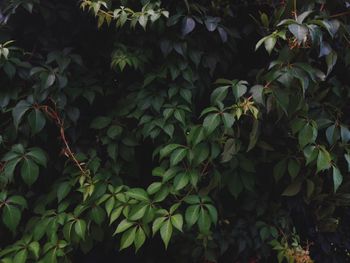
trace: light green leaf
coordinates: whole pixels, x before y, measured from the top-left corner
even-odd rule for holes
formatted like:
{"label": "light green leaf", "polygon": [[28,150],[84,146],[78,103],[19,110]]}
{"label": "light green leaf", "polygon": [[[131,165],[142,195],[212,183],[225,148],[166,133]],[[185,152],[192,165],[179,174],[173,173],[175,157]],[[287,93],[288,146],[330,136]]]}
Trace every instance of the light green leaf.
{"label": "light green leaf", "polygon": [[171,237],[172,235],[173,228],[170,220],[168,220],[161,226],[160,230],[160,234],[165,246],[165,248],[167,248]]}
{"label": "light green leaf", "polygon": [[183,220],[183,218],[181,214],[178,214],[171,216],[170,220],[171,220],[172,225],[177,229],[182,232]]}
{"label": "light green leaf", "polygon": [[146,237],[145,233],[141,227],[138,227],[138,228],[135,235],[134,243],[136,251],[140,250],[139,249],[144,243],[146,239]]}
{"label": "light green leaf", "polygon": [[200,206],[198,205],[190,205],[186,210],[185,215],[185,219],[188,226],[190,227],[196,223],[199,217],[199,212]]}
{"label": "light green leaf", "polygon": [[180,149],[176,149],[171,155],[170,160],[170,164],[171,166],[175,166],[185,158],[188,152],[189,151],[185,148],[178,148]]}
{"label": "light green leaf", "polygon": [[131,228],[124,233],[123,234],[121,239],[121,243],[120,250],[124,249],[128,247],[133,243],[135,239],[136,231],[137,227],[136,226],[132,228]]}
{"label": "light green leaf", "polygon": [[76,221],[74,225],[75,232],[77,235],[78,236],[83,240],[85,240],[86,228],[86,224],[84,220],[80,219],[76,220]]}

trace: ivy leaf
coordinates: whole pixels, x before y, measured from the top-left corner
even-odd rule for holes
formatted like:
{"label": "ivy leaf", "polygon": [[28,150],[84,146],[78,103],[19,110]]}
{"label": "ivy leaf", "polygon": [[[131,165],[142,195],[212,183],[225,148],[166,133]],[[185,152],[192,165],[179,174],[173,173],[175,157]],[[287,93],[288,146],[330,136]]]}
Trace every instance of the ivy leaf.
{"label": "ivy leaf", "polygon": [[84,220],[80,219],[76,220],[76,221],[74,225],[75,232],[79,238],[80,237],[83,240],[85,240],[86,228],[86,222]]}
{"label": "ivy leaf", "polygon": [[20,263],[25,263],[27,261],[28,253],[27,249],[25,248],[23,249],[22,249],[16,252],[15,256],[13,260],[13,262]]}
{"label": "ivy leaf", "polygon": [[57,193],[57,198],[59,203],[66,197],[71,190],[72,187],[70,183],[68,182],[64,182],[62,183],[58,186]]}
{"label": "ivy leaf", "polygon": [[171,222],[173,226],[177,229],[182,232],[183,220],[183,218],[181,214],[177,214],[172,216],[171,217]]}
{"label": "ivy leaf", "polygon": [[302,148],[304,147],[308,144],[314,143],[316,139],[317,135],[317,129],[314,127],[309,123],[307,123],[300,132],[298,137],[299,143]]}
{"label": "ivy leaf", "polygon": [[34,241],[30,243],[28,247],[28,250],[34,255],[35,259],[38,259],[39,257],[40,248],[40,244],[36,241]]}
{"label": "ivy leaf", "polygon": [[128,247],[134,242],[136,234],[136,231],[137,227],[134,227],[128,230],[124,233],[123,234],[121,239],[121,243],[120,250],[122,250]]}
{"label": "ivy leaf", "polygon": [[170,164],[171,166],[175,166],[184,159],[184,156],[185,158],[188,152],[189,151],[185,148],[178,148],[180,149],[176,149],[171,155],[170,160]]}
{"label": "ivy leaf", "polygon": [[188,226],[189,227],[190,227],[196,223],[199,217],[199,212],[200,206],[196,205],[190,205],[186,210],[185,215],[185,219]]}
{"label": "ivy leaf", "polygon": [[21,175],[24,182],[29,186],[31,186],[37,179],[39,175],[39,169],[38,165],[31,160],[27,158],[24,158],[21,163]]}
{"label": "ivy leaf", "polygon": [[330,168],[331,166],[331,157],[328,151],[327,151],[322,147],[321,147],[318,154],[317,161],[317,172],[323,171]]}
{"label": "ivy leaf", "polygon": [[299,24],[292,24],[288,26],[289,31],[293,34],[298,41],[300,43],[301,43],[307,40],[307,38],[309,31],[307,27],[303,25]]}
{"label": "ivy leaf", "polygon": [[92,122],[90,126],[90,128],[99,130],[100,129],[106,128],[111,122],[112,121],[111,118],[107,117],[99,117],[95,118]]}
{"label": "ivy leaf", "polygon": [[174,182],[174,188],[177,192],[178,191],[185,187],[189,182],[189,178],[187,174],[185,173],[181,173],[175,177]]}
{"label": "ivy leaf", "polygon": [[199,214],[198,223],[199,231],[204,234],[208,234],[209,232],[210,227],[211,223],[211,219],[207,211],[203,208],[201,208]]}
{"label": "ivy leaf", "polygon": [[218,114],[210,114],[204,119],[203,126],[205,130],[208,135],[212,133],[217,128],[220,123],[220,115]]}
{"label": "ivy leaf", "polygon": [[20,221],[21,217],[21,213],[19,209],[16,206],[5,204],[4,208],[3,206],[3,211],[2,218],[5,225],[8,228],[14,233]]}
{"label": "ivy leaf", "polygon": [[41,149],[36,147],[32,148],[30,148],[26,154],[26,156],[31,158],[33,160],[38,164],[44,167],[46,167],[47,160],[45,152]]}
{"label": "ivy leaf", "polygon": [[140,188],[135,188],[128,190],[126,193],[128,196],[137,200],[142,201],[148,202],[149,200],[148,194],[147,193],[144,189]]}
{"label": "ivy leaf", "polygon": [[136,251],[136,253],[139,249],[144,243],[146,239],[146,236],[144,230],[140,227],[138,227],[138,228],[135,235],[134,243]]}
{"label": "ivy leaf", "polygon": [[340,131],[343,144],[344,143],[348,143],[350,140],[350,132],[348,128],[342,125],[341,124]]}
{"label": "ivy leaf", "polygon": [[195,26],[196,25],[194,20],[190,17],[184,17],[182,21],[182,33],[184,36],[190,33],[194,30]]}
{"label": "ivy leaf", "polygon": [[160,150],[160,159],[162,159],[167,156],[171,153],[176,149],[182,146],[179,144],[170,144]]}
{"label": "ivy leaf", "polygon": [[333,180],[334,188],[334,192],[336,192],[341,184],[342,184],[343,178],[343,177],[340,171],[337,167],[333,166]]}
{"label": "ivy leaf", "polygon": [[350,172],[350,154],[345,154],[344,157],[348,165],[348,172]]}
{"label": "ivy leaf", "polygon": [[173,229],[170,218],[165,223],[164,222],[160,229],[160,234],[165,246],[165,248],[167,248],[171,237]]}
{"label": "ivy leaf", "polygon": [[44,114],[39,110],[38,109],[32,110],[28,116],[28,121],[31,128],[33,134],[35,134],[39,132],[44,128],[46,121]]}
{"label": "ivy leaf", "polygon": [[334,67],[337,61],[337,53],[334,51],[330,52],[326,57],[327,69],[327,73],[326,75],[328,76]]}
{"label": "ivy leaf", "polygon": [[12,113],[14,124],[16,128],[17,129],[20,122],[24,114],[30,109],[32,105],[28,102],[24,100],[20,100],[14,108],[13,107]]}
{"label": "ivy leaf", "polygon": [[301,190],[302,182],[298,180],[295,181],[286,188],[282,194],[284,196],[293,196],[297,195],[300,191]]}
{"label": "ivy leaf", "polygon": [[271,36],[267,38],[264,42],[265,49],[266,49],[269,54],[271,54],[271,53],[273,50],[277,41],[277,38],[275,36]]}
{"label": "ivy leaf", "polygon": [[154,236],[156,232],[161,228],[163,224],[166,219],[166,217],[160,217],[156,219],[153,221],[152,230]]}

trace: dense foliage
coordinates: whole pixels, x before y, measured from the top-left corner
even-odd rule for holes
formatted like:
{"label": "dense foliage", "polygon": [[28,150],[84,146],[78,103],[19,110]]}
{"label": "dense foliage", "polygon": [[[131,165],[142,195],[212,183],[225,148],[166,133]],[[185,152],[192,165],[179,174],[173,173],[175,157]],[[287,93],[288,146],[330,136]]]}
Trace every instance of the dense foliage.
{"label": "dense foliage", "polygon": [[118,262],[349,262],[350,248],[349,223],[350,187],[350,89],[349,85],[350,45],[349,3],[344,0],[289,0],[283,1],[213,0],[209,1],[135,0],[76,1],[68,0],[2,0],[0,5],[0,260],[5,263],[40,262],[107,262],[108,258]]}

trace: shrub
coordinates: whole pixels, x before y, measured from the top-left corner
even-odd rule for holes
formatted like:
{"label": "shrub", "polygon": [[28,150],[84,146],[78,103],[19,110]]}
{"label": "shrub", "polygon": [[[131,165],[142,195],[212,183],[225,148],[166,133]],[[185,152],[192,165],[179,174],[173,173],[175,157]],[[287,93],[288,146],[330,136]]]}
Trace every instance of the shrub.
{"label": "shrub", "polygon": [[[0,164],[1,262],[86,262],[107,261],[109,256],[128,262],[133,258],[138,262],[314,262],[344,262],[349,258],[346,222],[348,217],[350,156],[349,104],[350,93],[348,73],[350,64],[348,2],[339,0],[237,1],[216,0],[208,1],[131,1],[5,0],[0,3],[0,109]],[[130,247],[134,248],[136,256],[129,255]]]}

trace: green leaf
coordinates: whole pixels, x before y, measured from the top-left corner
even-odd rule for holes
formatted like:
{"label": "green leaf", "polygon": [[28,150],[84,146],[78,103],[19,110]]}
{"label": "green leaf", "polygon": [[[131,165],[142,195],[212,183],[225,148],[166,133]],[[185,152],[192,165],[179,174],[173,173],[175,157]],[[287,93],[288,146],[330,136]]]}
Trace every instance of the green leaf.
{"label": "green leaf", "polygon": [[350,172],[350,154],[345,154],[344,157],[348,165],[348,172]]}
{"label": "green leaf", "polygon": [[28,247],[28,250],[34,255],[35,259],[38,259],[39,257],[40,248],[40,244],[36,241],[34,241],[30,243]]}
{"label": "green leaf", "polygon": [[299,134],[298,137],[299,143],[302,148],[303,148],[308,144],[314,143],[317,137],[317,129],[313,127],[310,123],[307,123],[302,129]]}
{"label": "green leaf", "polygon": [[307,146],[304,150],[303,152],[306,159],[306,165],[307,165],[316,159],[318,155],[318,149],[314,146]]}
{"label": "green leaf", "polygon": [[163,224],[160,229],[160,234],[165,246],[165,248],[167,248],[171,237],[172,235],[173,228],[170,220],[169,219],[164,223]]}
{"label": "green leaf", "polygon": [[212,205],[208,204],[205,205],[208,210],[210,217],[214,225],[215,223],[216,225],[218,218],[217,209]]}
{"label": "green leaf", "polygon": [[144,189],[140,188],[135,188],[128,190],[126,193],[128,196],[137,200],[142,201],[148,202],[149,200],[148,194],[147,193]]}
{"label": "green leaf", "polygon": [[204,234],[208,234],[209,232],[210,227],[211,223],[211,219],[207,211],[203,208],[201,208],[200,211],[199,215],[198,222],[199,231]]}
{"label": "green leaf", "polygon": [[27,261],[28,253],[27,249],[25,248],[23,249],[22,249],[16,252],[15,256],[13,260],[14,263],[25,263]]}
{"label": "green leaf", "polygon": [[94,206],[91,210],[91,218],[97,225],[101,225],[104,221],[106,216],[105,212],[102,208],[98,206]]}
{"label": "green leaf", "polygon": [[23,180],[27,185],[31,186],[37,179],[39,175],[39,169],[38,165],[31,160],[26,158],[24,158],[21,163],[21,176]]}
{"label": "green leaf", "polygon": [[129,213],[128,218],[130,220],[135,221],[141,219],[145,214],[146,210],[148,206],[147,204],[142,203],[132,207],[132,208]]}
{"label": "green leaf", "polygon": [[160,218],[156,218],[153,223],[152,228],[153,235],[160,229],[166,219],[166,217],[158,217]]}
{"label": "green leaf", "polygon": [[189,182],[189,178],[187,174],[185,173],[181,173],[177,175],[174,180],[174,187],[175,191],[179,191],[180,190],[186,186],[187,186]]}
{"label": "green leaf", "polygon": [[288,27],[289,31],[293,34],[298,41],[300,43],[305,42],[309,33],[309,31],[307,27],[303,25],[299,24],[290,24]]}
{"label": "green leaf", "polygon": [[293,158],[289,160],[288,165],[288,171],[292,179],[297,178],[295,177],[299,174],[301,167],[300,163],[295,159]]}
{"label": "green leaf", "polygon": [[5,225],[8,228],[14,233],[20,221],[21,217],[21,212],[16,206],[5,204],[5,206],[3,208],[2,218]]}
{"label": "green leaf", "polygon": [[32,110],[28,116],[28,121],[31,128],[33,134],[35,134],[39,132],[44,128],[46,121],[44,114],[39,110],[38,109]]}
{"label": "green leaf", "polygon": [[146,239],[146,237],[145,233],[141,227],[138,227],[138,228],[135,235],[134,243],[136,251],[140,250],[139,249],[144,243]]}
{"label": "green leaf", "polygon": [[109,127],[107,131],[107,135],[112,139],[114,139],[121,134],[123,130],[121,126],[117,125],[113,125]]}
{"label": "green leaf", "polygon": [[277,41],[277,38],[275,36],[271,36],[267,38],[264,42],[265,48],[270,55],[273,50]]}
{"label": "green leaf", "polygon": [[26,154],[26,156],[31,158],[32,159],[38,164],[44,167],[46,167],[47,160],[45,152],[41,149],[36,147],[28,149],[30,150]]}
{"label": "green leaf", "polygon": [[80,219],[76,220],[76,221],[74,225],[75,232],[79,238],[80,237],[83,240],[85,240],[86,228],[86,224],[84,220]]}
{"label": "green leaf", "polygon": [[185,219],[188,226],[189,227],[190,227],[196,223],[199,217],[199,212],[200,206],[198,205],[190,205],[186,210],[185,215]]}
{"label": "green leaf", "polygon": [[172,225],[177,229],[182,232],[183,220],[183,218],[181,214],[178,214],[171,216],[170,220],[171,220]]}
{"label": "green leaf", "polygon": [[326,151],[323,147],[321,148],[320,148],[317,159],[317,172],[323,171],[330,168],[331,166],[331,160],[332,160],[330,155],[328,151]]}
{"label": "green leaf", "polygon": [[128,230],[124,233],[123,234],[121,239],[121,243],[120,250],[124,249],[130,246],[134,242],[136,234],[136,230],[137,228],[136,226]]}
{"label": "green leaf", "polygon": [[175,166],[185,158],[188,152],[189,151],[185,148],[178,148],[180,149],[176,149],[171,155],[170,160],[170,164],[171,166]]}
{"label": "green leaf", "polygon": [[237,101],[240,97],[241,97],[247,92],[247,88],[246,84],[249,84],[245,81],[240,81],[236,83],[232,86],[232,90],[234,95]]}
{"label": "green leaf", "polygon": [[159,191],[162,185],[162,183],[160,182],[155,182],[150,185],[149,186],[147,189],[147,193],[151,195],[152,195]]}
{"label": "green leaf", "polygon": [[130,221],[126,219],[125,219],[121,221],[118,226],[116,230],[113,235],[123,232],[128,229],[136,223]]}
{"label": "green leaf", "polygon": [[102,129],[107,127],[111,122],[112,121],[110,117],[98,117],[96,118],[92,121],[92,122],[90,126],[90,128],[95,129]]}
{"label": "green leaf", "polygon": [[170,144],[160,150],[160,159],[162,159],[167,156],[171,154],[174,150],[180,147],[182,147],[182,145],[178,144]]}
{"label": "green leaf", "polygon": [[274,167],[273,172],[274,177],[277,183],[282,177],[283,177],[286,172],[287,168],[287,160],[285,159],[283,159],[277,163]]}
{"label": "green leaf", "polygon": [[66,197],[71,190],[72,186],[71,186],[70,182],[64,182],[60,184],[57,189],[57,198],[59,203]]}
{"label": "green leaf", "polygon": [[335,65],[337,61],[337,57],[338,57],[336,52],[334,51],[330,52],[326,57],[327,69],[327,77],[330,74]]}
{"label": "green leaf", "polygon": [[209,135],[217,128],[220,123],[220,115],[218,114],[211,114],[206,117],[205,118],[203,122],[203,126],[206,133]]}
{"label": "green leaf", "polygon": [[30,109],[32,105],[28,102],[24,100],[20,100],[17,105],[13,108],[12,113],[12,115],[15,127],[17,128],[24,114]]}
{"label": "green leaf", "polygon": [[341,184],[342,184],[343,178],[343,177],[340,171],[337,167],[333,166],[333,180],[334,188],[334,192],[336,192]]}
{"label": "green leaf", "polygon": [[300,191],[301,190],[302,182],[298,180],[295,181],[286,188],[282,194],[284,196],[293,196],[297,195]]}
{"label": "green leaf", "polygon": [[233,114],[227,113],[223,113],[222,116],[222,121],[224,124],[226,128],[232,128],[233,125],[235,121],[235,116]]}

